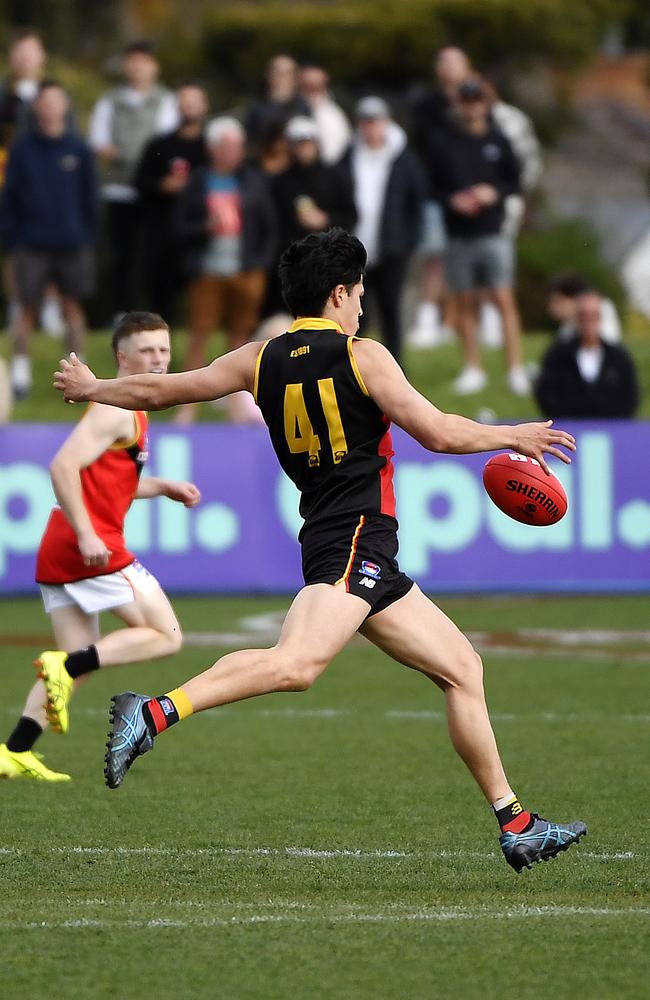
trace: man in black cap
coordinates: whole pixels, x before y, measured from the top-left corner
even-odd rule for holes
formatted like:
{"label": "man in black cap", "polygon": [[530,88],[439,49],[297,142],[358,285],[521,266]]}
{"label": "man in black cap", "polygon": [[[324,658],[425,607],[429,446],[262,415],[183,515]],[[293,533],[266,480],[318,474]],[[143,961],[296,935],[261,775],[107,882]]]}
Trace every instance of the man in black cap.
{"label": "man in black cap", "polygon": [[427,161],[433,197],[443,205],[448,239],[446,258],[446,278],[451,292],[457,297],[458,317],[464,356],[464,369],[454,383],[454,391],[461,396],[480,392],[488,382],[481,365],[476,333],[477,291],[485,291],[500,313],[504,332],[509,389],[518,396],[530,392],[528,378],[522,365],[519,316],[514,296],[514,247],[512,238],[502,232],[505,197],[520,192],[520,167],[510,143],[490,121],[488,96],[480,79],[474,77],[460,83],[451,121],[430,139]]}

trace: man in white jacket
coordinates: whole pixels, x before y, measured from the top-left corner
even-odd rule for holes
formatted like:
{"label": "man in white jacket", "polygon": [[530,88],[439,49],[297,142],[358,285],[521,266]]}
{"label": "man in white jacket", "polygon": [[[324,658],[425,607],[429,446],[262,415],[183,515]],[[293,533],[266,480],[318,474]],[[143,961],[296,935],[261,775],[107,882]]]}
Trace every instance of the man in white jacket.
{"label": "man in white jacket", "polygon": [[333,99],[328,89],[329,77],[324,68],[309,65],[302,68],[299,78],[300,93],[308,104],[311,115],[316,124],[321,160],[328,165],[336,164],[341,160],[352,138],[352,130],[347,117],[341,108]]}
{"label": "man in white jacket", "polygon": [[357,103],[357,128],[352,146],[343,162],[351,176],[358,219],[355,234],[365,247],[368,261],[365,277],[365,289],[370,298],[375,300],[380,331],[384,342],[395,358],[399,361],[402,347],[401,300],[408,263],[419,241],[426,189],[422,168],[408,146],[405,132],[391,117],[389,107],[382,98],[370,95]]}

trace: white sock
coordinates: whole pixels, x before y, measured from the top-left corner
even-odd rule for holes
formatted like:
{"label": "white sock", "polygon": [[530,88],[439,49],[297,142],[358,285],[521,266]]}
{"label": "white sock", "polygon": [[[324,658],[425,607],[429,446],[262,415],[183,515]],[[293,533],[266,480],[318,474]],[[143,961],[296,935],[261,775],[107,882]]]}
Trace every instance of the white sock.
{"label": "white sock", "polygon": [[17,354],[11,359],[10,370],[10,376],[13,388],[19,391],[29,390],[32,385],[32,375],[31,360],[27,355]]}
{"label": "white sock", "polygon": [[496,811],[501,809],[512,803],[512,802],[518,798],[514,792],[510,791],[509,793],[492,803],[492,808]]}
{"label": "white sock", "polygon": [[418,303],[415,326],[418,328],[431,329],[437,328],[439,320],[439,312],[437,304],[433,302],[425,302]]}

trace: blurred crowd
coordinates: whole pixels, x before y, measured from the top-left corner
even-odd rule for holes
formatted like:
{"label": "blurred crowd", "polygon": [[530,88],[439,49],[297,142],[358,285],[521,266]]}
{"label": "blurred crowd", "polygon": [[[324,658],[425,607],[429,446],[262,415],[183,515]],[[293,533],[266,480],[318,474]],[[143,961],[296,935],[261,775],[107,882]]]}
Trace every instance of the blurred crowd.
{"label": "blurred crowd", "polygon": [[[215,113],[203,87],[191,81],[172,91],[164,85],[155,52],[148,42],[131,42],[121,55],[122,80],[95,103],[86,136],[79,129],[67,90],[46,76],[47,55],[41,37],[28,31],[16,37],[9,51],[9,76],[0,86],[0,166],[3,188],[0,218],[9,332],[14,346],[9,376],[15,398],[23,398],[31,389],[30,337],[36,327],[67,338],[67,346],[83,356],[87,303],[96,291],[99,247],[107,326],[128,309],[147,308],[173,322],[184,316],[188,335],[185,369],[205,364],[209,335],[221,328],[233,349],[255,336],[262,322],[266,331],[286,328],[276,268],[281,253],[292,239],[337,225],[356,233],[368,252],[362,331],[371,322],[398,361],[405,343],[426,350],[458,336],[463,360],[452,388],[459,396],[479,393],[489,381],[481,360],[483,346],[502,346],[510,392],[522,396],[532,392],[531,376],[522,359],[521,328],[515,293],[516,240],[543,169],[540,147],[527,114],[502,100],[461,49],[447,46],[434,55],[431,82],[410,93],[398,117],[382,96],[363,93],[348,113],[335,100],[327,70],[278,53],[267,65],[263,94],[249,102],[244,114]],[[540,408],[553,416],[629,416],[635,411],[639,396],[632,361],[622,345],[620,325],[613,306],[576,275],[563,275],[548,290],[548,311],[560,326],[534,386]],[[410,310],[403,308],[407,279],[415,299]],[[194,411],[185,407],[177,419],[190,422]],[[250,419],[249,407],[243,405],[237,419]]]}

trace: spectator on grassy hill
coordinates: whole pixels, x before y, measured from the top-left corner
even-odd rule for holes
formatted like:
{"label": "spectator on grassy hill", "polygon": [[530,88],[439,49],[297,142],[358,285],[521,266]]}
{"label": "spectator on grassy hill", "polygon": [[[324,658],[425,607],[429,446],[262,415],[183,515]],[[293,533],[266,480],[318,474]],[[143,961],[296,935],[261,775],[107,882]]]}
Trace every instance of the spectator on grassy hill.
{"label": "spectator on grassy hill", "polygon": [[[441,316],[441,303],[444,291],[444,254],[446,243],[445,221],[442,207],[429,190],[424,210],[422,236],[418,250],[420,269],[418,284],[418,299],[413,325],[407,336],[408,343],[415,348],[432,347],[453,336],[447,326],[450,319],[449,310]],[[445,46],[437,52],[433,61],[434,83],[432,87],[418,89],[412,97],[412,141],[416,151],[426,165],[430,152],[431,136],[448,123],[460,84],[472,74],[472,67],[468,56],[463,50],[453,46]]]}
{"label": "spectator on grassy hill", "polygon": [[147,41],[132,42],[124,49],[122,65],[124,81],[99,100],[92,113],[89,131],[90,143],[104,165],[102,194],[106,204],[107,239],[111,262],[110,268],[111,302],[115,315],[136,308],[138,289],[138,264],[141,236],[141,207],[134,179],[135,170],[146,143],[154,136],[172,131],[178,126],[178,111],[175,95],[158,83],[159,65],[151,45]]}
{"label": "spectator on grassy hill", "polygon": [[[230,350],[241,346],[249,340],[258,323],[267,280],[267,273],[275,257],[277,234],[277,222],[267,181],[259,169],[246,160],[245,131],[235,118],[223,116],[210,122],[205,133],[209,164],[195,170],[179,198],[175,222],[182,271],[188,282],[188,348],[184,364],[184,369],[195,369],[205,364],[207,343],[210,334],[224,328]],[[179,422],[191,422],[196,409],[190,405],[179,410]]]}
{"label": "spectator on grassy hill", "polygon": [[339,225],[350,230],[356,222],[356,212],[349,175],[339,166],[325,164],[321,160],[317,124],[311,117],[297,116],[290,120],[285,129],[290,158],[288,167],[274,178],[271,187],[275,203],[279,229],[276,260],[270,270],[263,315],[271,315],[284,310],[278,273],[279,257],[289,243],[310,233]]}
{"label": "spectator on grassy hill", "polygon": [[41,37],[37,32],[27,29],[17,34],[11,43],[8,56],[8,75],[0,84],[0,177],[4,177],[4,170],[9,149],[14,139],[29,123],[33,123],[32,106],[37,95],[44,72],[46,53]]}
{"label": "spectator on grassy hill", "polygon": [[307,104],[317,127],[320,155],[323,162],[328,165],[338,164],[350,144],[352,136],[352,129],[349,121],[342,109],[334,100],[329,91],[329,76],[323,67],[310,65],[302,68],[299,74],[299,84],[300,92]]}
{"label": "spectator on grassy hill", "polygon": [[539,184],[543,171],[542,150],[531,119],[523,110],[502,100],[492,82],[482,79],[481,84],[485,89],[489,103],[490,115],[495,126],[506,136],[518,160],[520,169],[520,192],[506,197],[505,202],[504,231],[515,238],[519,234],[523,220],[525,209],[525,199]]}
{"label": "spectator on grassy hill", "polygon": [[[510,142],[520,167],[520,193],[509,194],[504,201],[503,232],[513,239],[517,238],[523,225],[526,209],[526,199],[539,184],[543,168],[541,148],[530,117],[517,107],[501,100],[493,83],[482,78],[481,82],[488,96],[492,122]],[[493,303],[488,300],[481,303],[478,335],[481,343],[490,348],[502,348],[504,339],[500,316]]]}
{"label": "spectator on grassy hill", "polygon": [[176,204],[194,169],[207,163],[207,154],[203,132],[208,109],[208,99],[204,88],[194,84],[185,84],[179,88],[176,94],[180,119],[179,127],[171,133],[149,140],[136,170],[134,182],[141,199],[143,215],[143,254],[148,308],[165,317],[169,323],[173,321],[179,284],[177,249],[173,225]]}
{"label": "spectator on grassy hill", "polygon": [[[9,149],[13,141],[26,129],[35,126],[33,104],[44,76],[47,55],[41,36],[33,29],[23,29],[12,39],[8,56],[8,75],[0,84],[0,188],[3,183]],[[54,289],[48,289],[45,293],[41,310],[40,323],[45,332],[53,336],[60,336],[65,332],[59,297]],[[17,318],[19,310],[15,288],[15,281],[11,257],[7,255],[4,262],[4,283],[8,306],[9,326],[13,325]],[[74,127],[73,115],[69,110],[67,122],[70,128]]]}
{"label": "spectator on grassy hill", "polygon": [[356,222],[357,216],[349,174],[340,167],[324,163],[320,154],[319,130],[315,121],[304,116],[298,116],[290,120],[285,130],[290,149],[291,163],[287,170],[277,177],[274,186],[274,192],[280,228],[279,251],[283,251],[293,240],[300,239],[311,232],[320,231],[336,226],[351,230]]}
{"label": "spectator on grassy hill", "polygon": [[[558,324],[557,335],[560,340],[567,340],[576,334],[575,320],[579,297],[591,289],[590,283],[578,274],[567,273],[553,277],[547,286],[546,303],[547,314]],[[614,304],[609,298],[601,297],[601,338],[607,343],[619,343],[622,336],[620,320]]]}
{"label": "spectator on grassy hill", "polygon": [[247,137],[251,149],[257,154],[270,135],[277,134],[278,129],[284,129],[289,119],[298,115],[309,115],[310,110],[305,98],[298,92],[298,67],[296,61],[290,55],[282,53],[269,60],[266,70],[266,95],[251,105],[245,123]]}
{"label": "spectator on grassy hill", "polygon": [[459,330],[462,342],[464,368],[452,387],[458,395],[469,395],[480,391],[487,385],[487,376],[481,366],[477,329],[478,292],[490,298],[499,311],[504,333],[509,388],[516,395],[526,395],[530,389],[528,377],[522,363],[520,321],[514,294],[515,251],[512,238],[502,232],[505,197],[520,191],[520,168],[511,145],[490,119],[487,93],[478,79],[468,79],[460,85],[452,120],[432,137],[427,161],[432,193],[443,204],[448,238],[446,261],[446,282],[457,301]]}
{"label": "spectator on grassy hill", "polygon": [[69,99],[64,89],[54,81],[44,81],[34,104],[36,128],[25,132],[13,145],[8,161],[2,208],[2,227],[5,246],[13,256],[20,313],[13,328],[14,350],[11,366],[11,379],[14,393],[18,399],[28,395],[32,381],[29,343],[38,309],[48,282],[56,287],[61,296],[70,350],[82,354],[86,327],[82,301],[92,293],[94,285],[94,243],[96,232],[98,194],[93,154],[86,142],[67,126]]}
{"label": "spectator on grassy hill", "polygon": [[544,357],[540,374],[535,387],[535,394],[542,413],[549,418],[628,418],[633,416],[639,406],[639,387],[634,363],[628,351],[621,345],[606,342],[601,334],[602,300],[594,291],[585,291],[577,296],[575,316],[575,333],[568,339],[556,339]]}
{"label": "spectator on grassy hill", "polygon": [[[387,103],[381,97],[369,96],[359,101],[356,109],[357,125],[354,140],[342,163],[352,182],[357,218],[354,233],[364,245],[368,258],[364,278],[367,299],[376,304],[379,329],[385,344],[396,359],[400,360],[402,344],[401,302],[408,264],[420,238],[426,183],[419,161],[409,147],[404,130],[393,120]],[[367,330],[367,315],[363,315],[362,327]]]}

